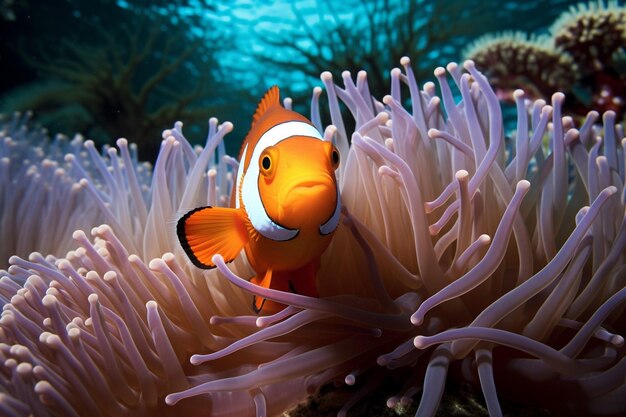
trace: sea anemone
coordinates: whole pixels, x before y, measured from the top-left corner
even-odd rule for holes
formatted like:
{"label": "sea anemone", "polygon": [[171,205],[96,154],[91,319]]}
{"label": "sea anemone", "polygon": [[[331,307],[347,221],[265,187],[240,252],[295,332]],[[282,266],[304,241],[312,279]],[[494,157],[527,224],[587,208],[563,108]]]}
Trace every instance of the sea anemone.
{"label": "sea anemone", "polygon": [[[567,413],[624,414],[626,360],[622,337],[626,274],[625,139],[612,111],[603,115],[603,128],[596,125],[600,114],[591,111],[581,127],[561,114],[564,95],[555,93],[549,106],[543,99],[530,103],[521,90],[514,91],[518,120],[513,142],[506,140],[497,96],[472,61],[447,67],[462,97],[455,103],[444,68],[434,70],[442,93],[437,97],[433,82],[418,89],[408,57],[401,60],[401,69],[391,70],[391,93],[380,101],[370,95],[365,72],[343,74],[343,89],[333,83],[330,73],[322,74],[333,124],[325,128],[325,138],[335,141],[343,156],[338,175],[344,208],[343,221],[324,256],[318,279],[320,299],[260,288],[246,280],[252,273],[243,256],[228,265],[216,254],[217,270],[201,271],[191,265],[176,242],[174,225],[179,214],[199,205],[227,205],[238,162],[224,154],[222,140],[232,125],[211,120],[205,148],[189,146],[180,124],[165,132],[149,190],[142,190],[135,161],[126,156],[126,140],[118,140],[121,157],[111,147],[104,157],[93,152],[79,161],[71,176],[94,201],[107,224],[72,233],[77,248],[64,255],[12,257],[0,280],[0,296],[6,304],[0,322],[0,409],[12,415],[203,415],[275,415],[287,409],[330,381],[361,386],[339,412],[344,415],[359,399],[376,389],[391,374],[404,382],[386,405],[406,404],[422,391],[417,415],[433,415],[437,409],[448,373],[481,386],[490,415],[501,415],[497,392]],[[253,316],[249,303],[254,294],[289,305],[275,316]],[[319,87],[313,93],[311,120],[322,131]],[[356,128],[349,136],[340,112],[341,103],[351,112]],[[408,90],[409,105],[403,106],[403,89]],[[81,206],[68,215],[82,215]]]}
{"label": "sea anemone", "polygon": [[487,34],[477,39],[463,52],[463,56],[474,61],[489,79],[499,98],[513,102],[513,91],[517,88],[524,88],[526,95],[534,99],[549,97],[554,91],[567,91],[577,80],[576,61],[560,49],[555,47],[551,39],[546,36],[527,35],[522,32],[507,32],[500,34]]}
{"label": "sea anemone", "polygon": [[[136,190],[127,190],[121,177],[103,173],[107,170],[93,142],[77,135],[71,139],[60,134],[50,140],[46,130],[36,126],[30,121],[32,113],[0,115],[0,179],[2,186],[0,197],[0,221],[3,243],[0,249],[0,268],[5,268],[10,255],[26,257],[34,250],[60,257],[75,247],[71,232],[80,229],[88,229],[103,222],[120,223],[127,232],[134,230],[131,223],[139,221],[135,233],[143,233],[142,213],[146,208],[132,206],[128,213],[100,210],[98,206],[111,204],[111,198],[124,199],[132,197],[130,204],[145,200],[148,194],[151,169],[150,164],[137,162],[137,147],[123,139],[117,142],[126,165],[133,167],[133,172],[121,175],[134,175],[138,181]],[[86,175],[86,171],[90,171],[94,182],[78,181]],[[117,150],[105,146],[104,153],[116,154]],[[111,190],[111,195],[104,195],[106,186]]]}

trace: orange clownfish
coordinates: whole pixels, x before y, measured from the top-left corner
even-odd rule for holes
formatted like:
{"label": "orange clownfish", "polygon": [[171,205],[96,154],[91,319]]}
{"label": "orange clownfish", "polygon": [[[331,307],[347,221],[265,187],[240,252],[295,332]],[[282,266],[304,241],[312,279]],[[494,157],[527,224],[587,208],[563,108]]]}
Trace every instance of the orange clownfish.
{"label": "orange clownfish", "polygon": [[[228,262],[234,260],[243,249],[256,275],[250,281],[263,287],[317,297],[316,276],[320,263],[320,257],[329,244],[340,219],[341,203],[335,172],[339,165],[340,157],[337,148],[323,137],[307,118],[281,106],[278,87],[274,86],[262,98],[254,115],[251,128],[242,145],[235,190],[231,197],[231,208],[213,207],[200,207],[187,212],[177,223],[177,232],[181,245],[194,265],[206,269],[215,267],[211,258],[218,253]],[[251,305],[256,313],[270,314],[281,310],[284,305],[255,296]]]}

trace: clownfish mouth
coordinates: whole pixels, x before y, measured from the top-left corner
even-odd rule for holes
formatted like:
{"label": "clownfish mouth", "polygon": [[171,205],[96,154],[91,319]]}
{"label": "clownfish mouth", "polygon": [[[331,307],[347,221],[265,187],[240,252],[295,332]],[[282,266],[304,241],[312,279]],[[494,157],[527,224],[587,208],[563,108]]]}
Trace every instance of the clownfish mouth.
{"label": "clownfish mouth", "polygon": [[326,185],[318,182],[316,183],[310,182],[312,183],[303,183],[299,184],[291,190],[291,193],[302,194],[308,194],[314,197],[317,195],[322,194]]}
{"label": "clownfish mouth", "polygon": [[327,186],[327,185],[319,181],[303,181],[298,183],[292,188],[310,188],[318,186],[321,187]]}
{"label": "clownfish mouth", "polygon": [[318,228],[326,222],[333,214],[337,205],[337,189],[334,181],[305,180],[294,183],[280,191],[278,209],[278,219],[273,220],[278,223],[287,227],[296,229],[306,225],[314,226]]}

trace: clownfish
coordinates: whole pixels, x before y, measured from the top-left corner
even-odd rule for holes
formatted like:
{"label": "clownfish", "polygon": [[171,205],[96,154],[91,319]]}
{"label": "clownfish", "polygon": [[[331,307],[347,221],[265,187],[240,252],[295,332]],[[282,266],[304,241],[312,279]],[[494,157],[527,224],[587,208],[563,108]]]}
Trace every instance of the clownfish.
{"label": "clownfish", "polygon": [[[231,208],[215,207],[202,207],[191,210],[177,221],[177,234],[182,247],[195,267],[207,269],[215,267],[211,257],[219,253],[227,263],[232,261],[243,251],[256,274],[250,281],[262,287],[317,297],[316,278],[321,256],[329,244],[340,219],[341,205],[335,172],[340,162],[339,152],[331,142],[325,141],[320,133],[306,117],[284,108],[280,103],[279,89],[274,85],[262,98],[253,117],[252,126],[241,147],[235,189],[231,196]],[[254,295],[251,308],[257,313],[272,314],[285,307],[281,304]]]}

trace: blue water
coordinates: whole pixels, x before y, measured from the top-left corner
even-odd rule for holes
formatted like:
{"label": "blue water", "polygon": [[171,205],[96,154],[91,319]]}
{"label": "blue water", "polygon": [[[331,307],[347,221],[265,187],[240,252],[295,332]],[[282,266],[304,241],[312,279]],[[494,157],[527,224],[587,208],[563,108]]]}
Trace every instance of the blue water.
{"label": "blue water", "polygon": [[417,1],[395,0],[370,1],[348,0],[263,1],[241,0],[208,1],[194,0],[44,0],[16,2],[0,1],[1,28],[0,63],[4,75],[0,79],[0,112],[32,109],[38,120],[53,132],[82,133],[102,144],[123,136],[140,144],[140,157],[150,159],[156,154],[161,131],[180,119],[199,143],[203,139],[207,118],[213,116],[236,123],[229,151],[235,154],[239,142],[246,132],[258,98],[272,85],[279,84],[284,95],[293,96],[295,108],[305,112],[312,87],[321,84],[318,74],[328,69],[339,82],[343,71],[367,70],[372,93],[380,98],[388,92],[388,74],[403,55],[410,56],[420,83],[433,79],[432,70],[451,61],[462,61],[462,50],[476,38],[486,33],[510,30],[545,33],[556,17],[576,2],[561,0],[493,1]]}

